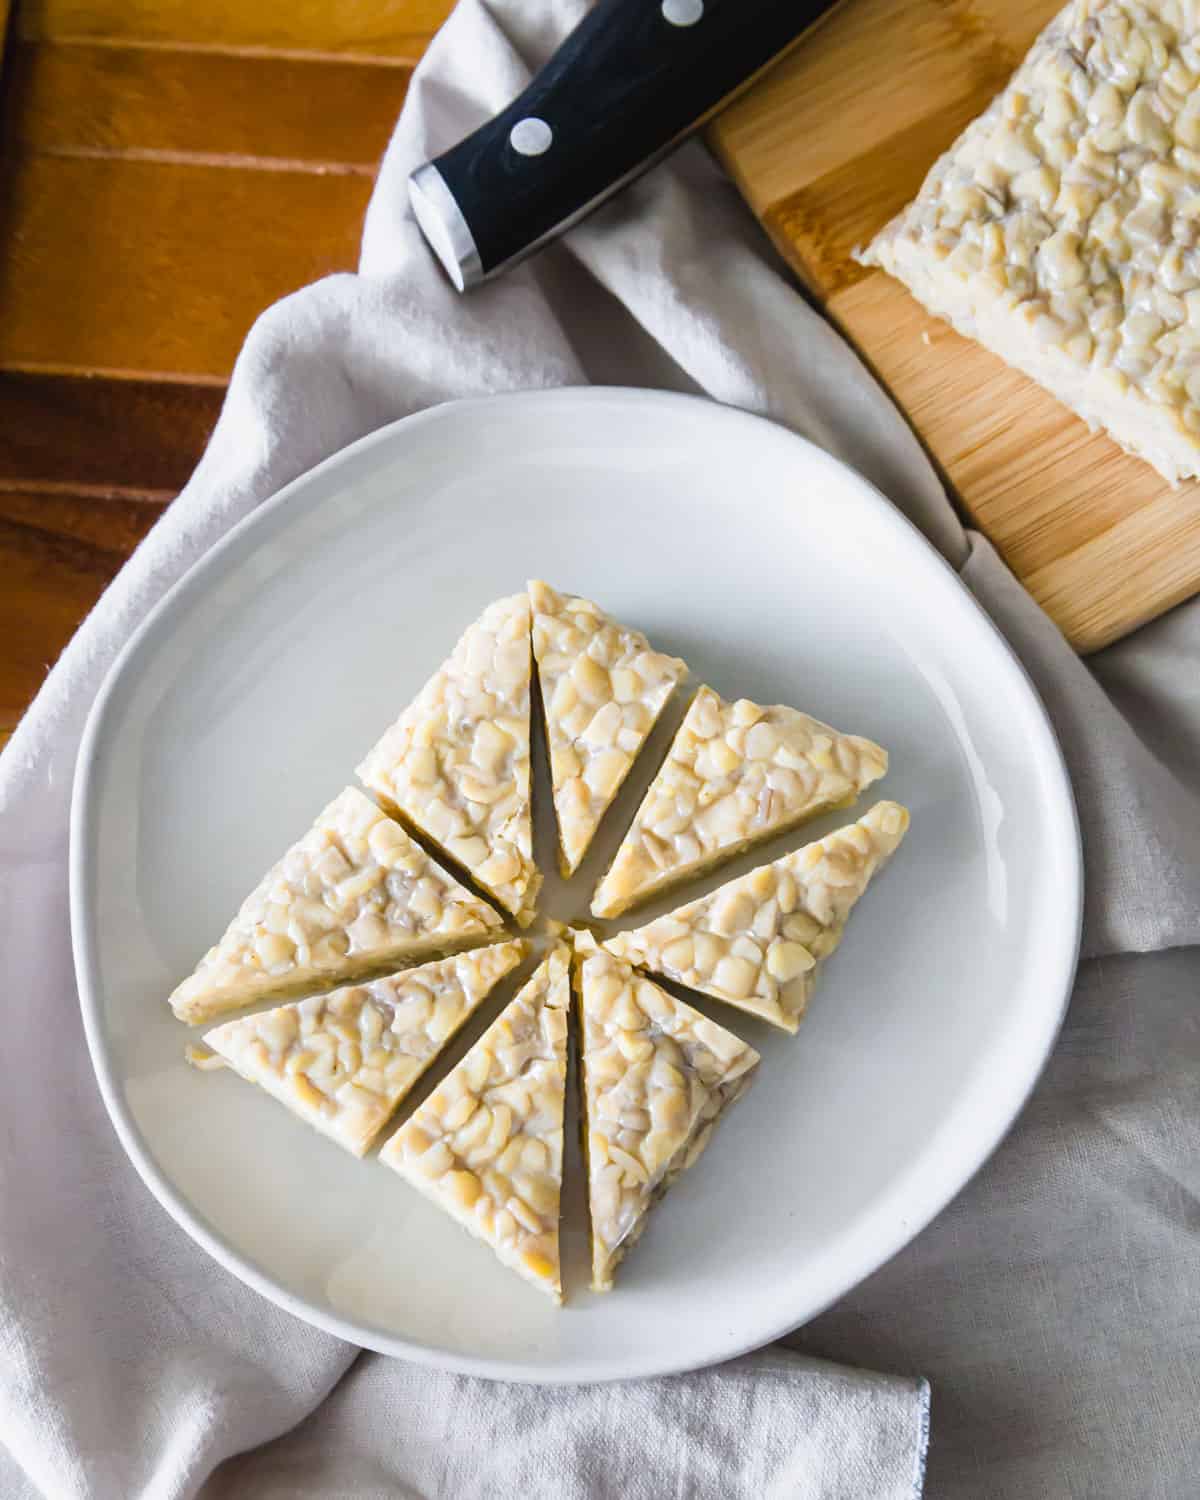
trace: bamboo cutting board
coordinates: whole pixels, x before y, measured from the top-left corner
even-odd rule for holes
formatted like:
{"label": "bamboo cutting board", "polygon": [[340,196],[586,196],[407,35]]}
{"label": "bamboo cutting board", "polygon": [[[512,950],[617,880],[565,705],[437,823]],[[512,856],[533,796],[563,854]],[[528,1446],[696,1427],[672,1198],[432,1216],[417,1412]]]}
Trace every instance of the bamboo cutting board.
{"label": "bamboo cutting board", "polygon": [[1033,383],[923,311],[902,287],[879,270],[863,270],[850,256],[914,196],[933,161],[1002,87],[1061,0],[847,0],[829,19],[710,127],[711,142],[774,240],[822,306],[851,339],[899,403],[968,513],[1081,652],[1112,642],[1200,590],[1200,482],[1172,489],[1155,471],[1085,425]]}

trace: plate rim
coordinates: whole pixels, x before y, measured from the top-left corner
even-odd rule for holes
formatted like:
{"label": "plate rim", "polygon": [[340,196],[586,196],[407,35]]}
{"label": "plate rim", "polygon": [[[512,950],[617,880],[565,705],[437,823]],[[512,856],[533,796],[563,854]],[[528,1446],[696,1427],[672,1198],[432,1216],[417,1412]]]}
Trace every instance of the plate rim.
{"label": "plate rim", "polygon": [[[1084,904],[1084,864],[1079,816],[1071,778],[1054,726],[1029,672],[1005,636],[953,566],[892,500],[849,464],[782,423],[702,395],[627,386],[596,385],[522,390],[445,401],[390,422],[332,453],[267,497],[190,565],[151,608],[114,657],[89,710],[75,763],[69,822],[69,908],[73,962],[87,1047],[100,1094],[121,1146],[147,1189],[173,1220],[225,1270],[291,1315],[348,1343],[431,1368],[490,1379],[557,1385],[587,1384],[682,1373],[732,1359],[773,1342],[820,1315],[902,1251],[966,1188],[1015,1126],[1046,1066],[1066,1018],[1079,962]],[[776,1321],[703,1356],[641,1358],[618,1366],[603,1360],[564,1369],[549,1361],[512,1363],[499,1356],[459,1354],[336,1315],[288,1289],[252,1258],[231,1246],[156,1164],[148,1143],[123,1098],[104,1030],[97,960],[98,939],[89,873],[90,833],[97,801],[94,783],[110,709],[132,657],[168,614],[235,550],[249,533],[303,490],[359,453],[397,441],[398,434],[495,404],[574,406],[621,399],[689,410],[704,407],[711,419],[779,434],[807,451],[808,462],[832,467],[859,488],[879,519],[941,567],[1023,685],[1041,732],[1042,745],[1031,752],[1031,762],[1052,771],[1066,835],[1060,851],[1069,865],[1069,891],[1064,893],[1064,942],[1058,949],[1052,985],[1058,997],[1014,1090],[989,1131],[981,1136],[950,1184],[941,1176],[918,1208],[850,1264],[837,1289],[817,1306],[796,1314],[785,1309]]]}

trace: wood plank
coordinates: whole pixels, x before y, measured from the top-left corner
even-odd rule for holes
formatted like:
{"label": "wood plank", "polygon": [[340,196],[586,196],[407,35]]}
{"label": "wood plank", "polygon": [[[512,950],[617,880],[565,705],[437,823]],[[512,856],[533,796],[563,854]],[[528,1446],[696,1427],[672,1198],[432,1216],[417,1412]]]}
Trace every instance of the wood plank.
{"label": "wood plank", "polygon": [[[715,150],[739,183],[751,207],[761,218],[778,202],[856,161],[865,148],[893,140],[956,100],[987,98],[1001,88],[1020,55],[974,24],[971,7],[928,0],[850,0],[827,17],[820,27],[748,92],[718,116],[707,132]],[[893,152],[892,168],[914,170],[901,150]],[[881,87],[880,52],[887,53],[886,85]],[[896,51],[902,50],[902,66],[896,66]]]}
{"label": "wood plank", "polygon": [[107,380],[84,376],[34,374],[9,371],[0,373],[0,484],[11,488],[30,481],[59,488],[175,492],[184,485],[201,456],[220,409],[224,389],[219,385],[130,379]]}
{"label": "wood plank", "polygon": [[0,300],[0,365],[24,368],[90,369],[225,378],[251,324],[262,309],[301,286],[356,263],[362,216],[371,190],[370,176],[119,160],[17,155],[0,164]]}
{"label": "wood plank", "polygon": [[168,505],[170,497],[149,493],[135,497],[118,493],[102,496],[95,491],[50,491],[26,487],[0,485],[0,522],[27,534],[31,546],[49,549],[61,545],[64,557],[87,559],[87,569],[107,577],[133,551]]}
{"label": "wood plank", "polygon": [[0,637],[6,644],[0,659],[0,735],[7,737],[63,646],[161,510],[161,504],[138,501],[108,501],[99,507],[94,496],[52,495],[0,488]]}
{"label": "wood plank", "polygon": [[194,0],[22,0],[18,15],[19,32],[24,39],[105,38],[282,50],[297,50],[399,57],[415,62],[452,7],[453,0],[341,0],[337,5],[321,0],[213,0],[198,5]]}
{"label": "wood plank", "polygon": [[172,152],[283,160],[373,171],[386,145],[403,101],[411,66],[408,62],[363,63],[349,60],[75,43],[34,44],[17,40],[8,59],[2,128],[5,146],[56,152]]}
{"label": "wood plank", "polygon": [[[1200,511],[1198,486],[1173,491],[1147,464],[1135,464],[1127,475],[1111,463],[1113,444],[1045,394],[1035,383],[942,324],[933,322],[903,287],[879,272],[832,298],[832,310],[852,337],[870,337],[876,371],[888,387],[906,391],[906,410],[960,492],[970,496],[972,511],[989,530],[1001,531],[1008,539],[1010,560],[1021,574],[1046,568],[1137,509],[1154,504],[1163,493],[1187,498],[1188,507]],[[1027,503],[1033,489],[1046,498],[1040,506]]]}
{"label": "wood plank", "polygon": [[1024,580],[1032,594],[1053,618],[1070,620],[1072,636],[1084,642],[1084,650],[1108,644],[1115,638],[1113,619],[1122,620],[1122,635],[1192,597],[1197,591],[1195,560],[1200,541],[1200,512],[1193,489],[1165,492],[1155,504],[1136,510],[1108,529],[1097,532],[1073,552],[1046,569],[1028,573]]}
{"label": "wood plank", "polygon": [[118,567],[195,466],[218,413],[229,368],[253,317],[279,296],[332,270],[353,267],[374,168],[398,113],[411,70],[452,0],[273,1],[248,7],[235,0],[205,6],[166,0],[23,0],[13,23],[0,103],[0,629],[11,646],[0,654],[0,744],[54,658]]}
{"label": "wood plank", "polygon": [[773,241],[804,282],[824,301],[871,274],[853,258],[855,250],[869,242],[879,227],[905,206],[919,190],[929,164],[947,147],[978,112],[975,99],[969,95],[950,100],[943,108],[923,116],[872,151],[843,162],[762,206],[761,218]]}

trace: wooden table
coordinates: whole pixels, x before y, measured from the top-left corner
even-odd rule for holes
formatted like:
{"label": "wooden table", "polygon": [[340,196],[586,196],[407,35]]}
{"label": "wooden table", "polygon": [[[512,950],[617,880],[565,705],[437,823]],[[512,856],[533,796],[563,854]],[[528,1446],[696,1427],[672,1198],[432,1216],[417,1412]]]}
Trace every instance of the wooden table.
{"label": "wooden table", "polygon": [[355,265],[361,222],[377,163],[403,99],[411,68],[452,5],[449,0],[0,0],[0,35],[7,19],[0,88],[0,744],[5,740],[66,641],[117,569],[185,481],[207,441],[237,349],[255,316],[274,300],[317,277]]}

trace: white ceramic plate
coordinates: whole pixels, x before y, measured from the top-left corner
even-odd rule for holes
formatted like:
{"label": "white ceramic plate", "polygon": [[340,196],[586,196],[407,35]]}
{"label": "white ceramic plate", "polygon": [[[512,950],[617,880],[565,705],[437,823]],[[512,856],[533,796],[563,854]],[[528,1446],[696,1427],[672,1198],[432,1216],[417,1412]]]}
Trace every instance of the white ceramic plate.
{"label": "white ceramic plate", "polygon": [[[443,1367],[506,1378],[571,1382],[695,1368],[758,1345],[813,1316],[902,1247],[971,1176],[1016,1116],[1061,1023],[1077,956],[1082,871],[1072,799],[1056,742],[1023,670],[949,568],[871,486],[816,448],[767,422],[690,397],[591,388],[448,404],[372,435],[300,479],[241,525],[171,592],[123,652],[94,708],[81,752],[72,825],[72,913],[80,998],[98,1080],[122,1143],[159,1202],[224,1266],[280,1305],[350,1341]],[[352,775],[358,759],[491,598],[520,589],[530,575],[594,597],[727,696],[787,702],[888,746],[893,768],[878,791],[911,807],[913,828],[897,859],[866,895],[795,1039],[712,1003],[701,1005],[763,1052],[759,1081],[718,1130],[703,1162],[674,1188],[606,1298],[585,1291],[585,1229],[576,1171],[563,1229],[570,1303],[560,1312],[373,1159],[356,1162],[232,1073],[197,1074],[182,1059],[187,1036],[164,1002],[264,870]],[[602,846],[571,886],[549,879],[543,912],[583,916],[591,887],[653,767],[648,753],[610,820]],[[846,820],[843,813],[741,861],[744,868]]]}

